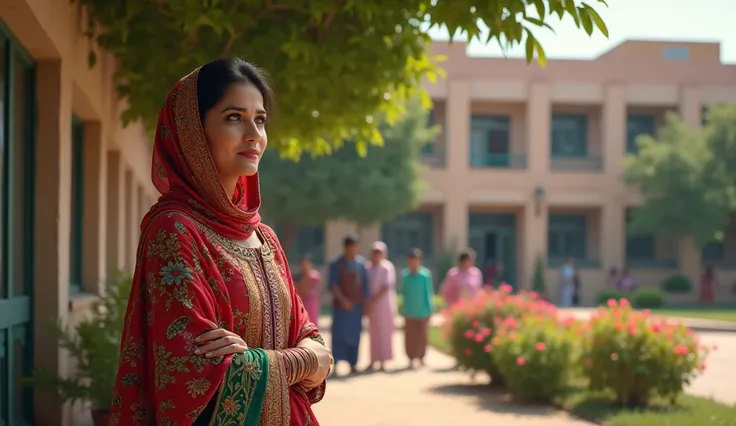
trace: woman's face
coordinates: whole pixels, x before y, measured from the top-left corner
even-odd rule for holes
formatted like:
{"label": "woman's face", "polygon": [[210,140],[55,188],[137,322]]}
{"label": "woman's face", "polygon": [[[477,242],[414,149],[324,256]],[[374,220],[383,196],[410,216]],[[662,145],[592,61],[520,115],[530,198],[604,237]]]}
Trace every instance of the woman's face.
{"label": "woman's face", "polygon": [[203,126],[212,157],[222,181],[226,188],[233,191],[238,178],[242,176],[251,176],[257,173],[259,162],[267,146],[267,136],[265,127],[267,116],[264,106],[263,96],[257,88],[251,84],[246,83],[232,84],[227,88],[221,100],[205,114]]}

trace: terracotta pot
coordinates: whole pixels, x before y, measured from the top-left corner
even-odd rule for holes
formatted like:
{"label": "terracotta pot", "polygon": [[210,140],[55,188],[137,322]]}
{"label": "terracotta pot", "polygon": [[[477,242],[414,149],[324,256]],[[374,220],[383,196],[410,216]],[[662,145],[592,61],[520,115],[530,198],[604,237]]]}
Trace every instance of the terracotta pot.
{"label": "terracotta pot", "polygon": [[91,413],[93,421],[94,426],[108,426],[110,414],[108,410],[92,410]]}

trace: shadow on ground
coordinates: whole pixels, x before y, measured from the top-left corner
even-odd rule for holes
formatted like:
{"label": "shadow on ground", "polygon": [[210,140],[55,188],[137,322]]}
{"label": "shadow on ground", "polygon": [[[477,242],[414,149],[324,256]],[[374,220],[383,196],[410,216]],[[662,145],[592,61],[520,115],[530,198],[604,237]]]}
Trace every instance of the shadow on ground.
{"label": "shadow on ground", "polygon": [[512,401],[508,395],[501,391],[490,386],[486,383],[477,383],[475,384],[457,384],[441,385],[429,388],[428,392],[449,396],[471,396],[475,398],[475,403],[479,409],[493,412],[529,416],[548,416],[557,412],[551,406],[518,404]]}

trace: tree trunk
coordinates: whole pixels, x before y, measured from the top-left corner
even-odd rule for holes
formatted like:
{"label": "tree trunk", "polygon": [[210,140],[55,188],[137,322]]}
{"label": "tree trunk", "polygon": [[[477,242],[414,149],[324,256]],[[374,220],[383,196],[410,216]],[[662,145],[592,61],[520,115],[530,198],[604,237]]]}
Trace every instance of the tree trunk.
{"label": "tree trunk", "polygon": [[[282,232],[280,239],[281,244],[283,249],[287,256],[288,257],[291,253],[292,247],[298,234],[299,226],[292,222],[282,222],[280,227]],[[286,259],[290,263],[299,262],[301,259]]]}

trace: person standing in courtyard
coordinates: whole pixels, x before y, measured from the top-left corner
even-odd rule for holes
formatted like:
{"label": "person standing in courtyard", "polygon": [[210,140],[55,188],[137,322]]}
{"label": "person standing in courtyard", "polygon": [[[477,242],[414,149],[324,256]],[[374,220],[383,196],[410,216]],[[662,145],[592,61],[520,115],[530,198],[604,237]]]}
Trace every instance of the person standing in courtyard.
{"label": "person standing in courtyard", "polygon": [[449,270],[440,289],[440,293],[445,300],[447,306],[449,307],[461,300],[475,297],[481,291],[483,284],[483,279],[481,271],[474,265],[475,259],[475,252],[471,249],[462,252],[458,257],[458,265]]}
{"label": "person standing in courtyard", "polygon": [[295,279],[295,283],[300,297],[312,323],[317,324],[319,317],[321,308],[320,297],[320,293],[322,286],[322,277],[319,271],[313,267],[312,258],[307,255],[302,258],[300,264],[300,270]]}
{"label": "person standing in courtyard", "polygon": [[574,286],[574,278],[576,273],[574,267],[574,258],[568,258],[560,270],[559,293],[560,291],[559,306],[565,308],[572,306],[573,302]]}
{"label": "person standing in courtyard", "polygon": [[401,292],[403,300],[404,332],[405,353],[409,359],[409,367],[413,368],[415,359],[423,366],[428,340],[428,331],[429,321],[435,309],[434,302],[434,291],[432,275],[430,271],[422,265],[423,252],[418,249],[413,249],[409,254],[407,260],[407,267],[401,272]]}
{"label": "person standing in courtyard", "polygon": [[384,363],[393,359],[393,347],[394,320],[396,313],[396,273],[394,265],[387,258],[387,247],[385,243],[378,241],[373,244],[370,261],[367,266],[370,283],[371,296],[366,306],[369,323],[368,329],[369,333],[371,362],[368,369],[373,370],[377,364],[379,370],[384,371]]}
{"label": "person standing in courtyard", "polygon": [[369,280],[364,258],[358,254],[359,245],[357,236],[346,236],[343,241],[344,253],[330,264],[329,271],[329,286],[334,298],[332,328],[332,347],[335,364],[342,360],[350,365],[350,373],[356,373],[365,303],[370,296]]}

